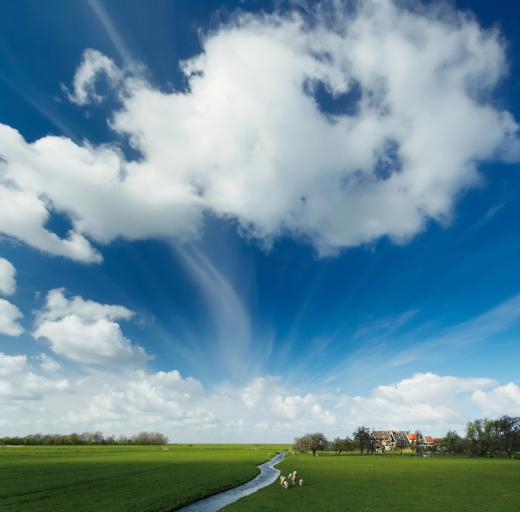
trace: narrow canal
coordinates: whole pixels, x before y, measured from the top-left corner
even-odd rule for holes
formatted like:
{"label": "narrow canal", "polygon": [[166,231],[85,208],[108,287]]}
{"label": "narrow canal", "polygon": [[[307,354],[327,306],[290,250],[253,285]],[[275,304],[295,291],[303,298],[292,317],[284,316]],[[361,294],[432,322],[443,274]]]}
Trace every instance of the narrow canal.
{"label": "narrow canal", "polygon": [[281,452],[269,461],[258,466],[260,470],[260,474],[253,479],[246,483],[236,487],[208,497],[192,503],[175,511],[177,512],[215,512],[241,498],[249,495],[273,483],[281,473],[275,466],[285,458],[285,452]]}

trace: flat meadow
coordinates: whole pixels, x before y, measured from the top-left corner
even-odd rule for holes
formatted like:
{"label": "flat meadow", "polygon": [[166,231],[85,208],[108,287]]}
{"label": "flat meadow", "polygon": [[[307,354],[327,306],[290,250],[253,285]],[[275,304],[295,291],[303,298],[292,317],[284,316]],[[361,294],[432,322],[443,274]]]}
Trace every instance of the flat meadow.
{"label": "flat meadow", "polygon": [[272,445],[170,445],[163,448],[159,446],[40,446],[0,447],[0,511],[5,512],[23,511],[38,512],[87,512],[129,512],[168,511],[185,503],[251,479],[258,473],[257,465],[269,459],[283,447]]}
{"label": "flat meadow", "polygon": [[[0,447],[0,511],[5,512],[21,511],[40,512],[91,512],[153,512],[170,511],[199,498],[239,484],[252,478],[258,473],[256,466],[288,446],[280,445],[170,445],[166,447],[152,446],[76,446]],[[258,511],[275,511],[430,512],[518,512],[520,508],[520,460],[512,460],[437,456],[420,459],[409,455],[336,455],[325,453],[319,456],[291,454],[277,466],[286,475],[294,469],[304,478],[304,486],[282,490],[278,482],[225,508],[225,512]]]}
{"label": "flat meadow", "polygon": [[223,509],[227,512],[266,511],[302,512],[306,511],[401,512],[520,512],[520,460],[486,459],[442,456],[420,458],[403,455],[362,456],[358,455],[327,455],[322,456],[302,455],[291,455],[277,466],[285,475],[296,469],[304,480],[304,486],[283,490],[278,482]]}

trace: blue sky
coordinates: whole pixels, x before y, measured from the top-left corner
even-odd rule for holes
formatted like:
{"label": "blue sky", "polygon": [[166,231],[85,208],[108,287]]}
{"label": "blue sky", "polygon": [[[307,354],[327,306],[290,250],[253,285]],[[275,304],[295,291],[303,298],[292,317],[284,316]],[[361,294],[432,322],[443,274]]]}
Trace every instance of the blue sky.
{"label": "blue sky", "polygon": [[519,7],[489,1],[415,4],[407,8],[382,0],[366,1],[355,11],[342,2],[334,13],[332,3],[273,2],[91,1],[73,3],[55,0],[41,5],[31,2],[6,3],[0,25],[0,186],[4,212],[0,214],[0,353],[0,433],[97,429],[120,434],[151,427],[180,440],[288,440],[308,429],[346,435],[360,422],[374,427],[419,428],[438,435],[478,415],[520,414],[519,337],[520,332],[519,143],[516,122],[520,117]]}

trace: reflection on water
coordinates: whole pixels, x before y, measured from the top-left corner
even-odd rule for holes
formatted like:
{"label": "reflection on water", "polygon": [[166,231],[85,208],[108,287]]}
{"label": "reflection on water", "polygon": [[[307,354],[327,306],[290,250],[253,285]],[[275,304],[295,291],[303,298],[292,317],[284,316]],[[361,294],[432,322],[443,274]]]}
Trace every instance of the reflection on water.
{"label": "reflection on water", "polygon": [[267,486],[274,482],[280,474],[280,471],[273,467],[285,458],[285,452],[277,454],[272,460],[258,466],[260,470],[260,474],[250,481],[237,487],[228,490],[198,501],[179,509],[178,512],[215,512],[241,498],[251,494],[262,488]]}

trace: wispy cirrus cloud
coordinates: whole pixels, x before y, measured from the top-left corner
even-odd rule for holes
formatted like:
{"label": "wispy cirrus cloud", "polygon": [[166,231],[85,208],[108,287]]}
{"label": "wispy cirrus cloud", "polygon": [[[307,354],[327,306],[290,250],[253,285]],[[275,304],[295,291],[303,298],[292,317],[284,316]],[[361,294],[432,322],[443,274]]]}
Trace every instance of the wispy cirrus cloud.
{"label": "wispy cirrus cloud", "polygon": [[196,284],[198,290],[203,297],[210,322],[210,338],[202,350],[197,353],[197,357],[205,361],[210,359],[215,370],[224,371],[229,377],[246,376],[257,362],[251,359],[252,332],[249,314],[247,306],[226,275],[220,271],[207,255],[195,247],[177,246],[175,250],[188,274]]}
{"label": "wispy cirrus cloud", "polygon": [[105,7],[102,0],[88,0],[88,4],[91,8],[97,19],[104,29],[106,33],[116,49],[125,65],[125,66],[129,68],[133,66],[134,62],[130,51],[121,34],[114,24]]}
{"label": "wispy cirrus cloud", "polygon": [[520,295],[516,295],[485,312],[467,321],[452,327],[437,335],[401,351],[388,361],[389,365],[397,366],[411,363],[427,356],[458,352],[473,345],[488,341],[491,342],[496,335],[507,331],[520,323]]}
{"label": "wispy cirrus cloud", "polygon": [[[516,295],[467,320],[448,327],[442,319],[429,319],[425,324],[415,317],[418,312],[408,311],[396,316],[373,320],[356,331],[353,338],[347,338],[343,341],[352,347],[346,354],[337,353],[337,364],[328,366],[312,372],[312,385],[329,387],[346,381],[350,385],[356,384],[363,386],[373,381],[373,376],[395,376],[411,371],[418,366],[437,366],[456,361],[469,352],[474,353],[482,351],[483,347],[489,347],[496,342],[496,338],[510,331],[520,325],[520,296]],[[444,326],[440,329],[439,322]]]}

